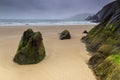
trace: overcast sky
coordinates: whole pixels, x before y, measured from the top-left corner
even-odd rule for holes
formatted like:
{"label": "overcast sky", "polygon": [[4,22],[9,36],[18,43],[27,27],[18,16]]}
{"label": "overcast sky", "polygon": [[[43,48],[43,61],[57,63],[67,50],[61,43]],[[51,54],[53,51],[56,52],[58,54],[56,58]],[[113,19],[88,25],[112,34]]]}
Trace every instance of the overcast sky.
{"label": "overcast sky", "polygon": [[113,0],[0,0],[0,18],[37,18],[44,19],[51,18],[49,19],[59,18],[63,18],[71,16],[76,14],[87,13],[95,13],[101,9],[104,5],[112,1],[115,1]]}

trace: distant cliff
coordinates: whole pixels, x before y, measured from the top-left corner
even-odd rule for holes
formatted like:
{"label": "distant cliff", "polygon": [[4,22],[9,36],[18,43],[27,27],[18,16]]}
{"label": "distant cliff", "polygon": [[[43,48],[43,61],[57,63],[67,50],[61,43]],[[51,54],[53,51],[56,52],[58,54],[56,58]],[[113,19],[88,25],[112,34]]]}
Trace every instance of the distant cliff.
{"label": "distant cliff", "polygon": [[90,66],[94,71],[98,79],[99,80],[120,80],[120,10],[119,6],[120,6],[119,2],[115,1],[107,5],[100,11],[96,14],[96,15],[98,19],[96,20],[100,22],[100,24],[94,27],[88,34],[88,35],[83,37],[82,40],[82,41],[86,43],[86,48],[87,46],[88,51],[92,52],[91,54],[92,56],[89,61],[88,63]]}
{"label": "distant cliff", "polygon": [[94,14],[88,13],[85,13],[81,14],[77,14],[73,16],[72,16],[69,18],[66,19],[70,20],[85,20],[88,16],[92,16]]}
{"label": "distant cliff", "polygon": [[120,8],[120,1],[119,0],[115,0],[117,1],[114,1],[110,3],[105,6],[98,12],[96,12],[98,13],[92,16],[89,16],[85,19],[93,22],[100,22],[104,21],[107,17],[111,17],[112,15],[116,13],[116,10],[117,12]]}

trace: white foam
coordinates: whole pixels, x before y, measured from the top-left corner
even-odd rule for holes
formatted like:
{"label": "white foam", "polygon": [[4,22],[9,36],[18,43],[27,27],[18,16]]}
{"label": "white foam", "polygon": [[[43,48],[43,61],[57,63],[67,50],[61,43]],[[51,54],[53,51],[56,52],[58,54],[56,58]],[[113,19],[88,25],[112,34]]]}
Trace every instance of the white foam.
{"label": "white foam", "polygon": [[14,26],[27,25],[95,25],[98,23],[93,23],[89,21],[81,21],[67,20],[12,20],[8,19],[10,20],[0,20],[0,26]]}

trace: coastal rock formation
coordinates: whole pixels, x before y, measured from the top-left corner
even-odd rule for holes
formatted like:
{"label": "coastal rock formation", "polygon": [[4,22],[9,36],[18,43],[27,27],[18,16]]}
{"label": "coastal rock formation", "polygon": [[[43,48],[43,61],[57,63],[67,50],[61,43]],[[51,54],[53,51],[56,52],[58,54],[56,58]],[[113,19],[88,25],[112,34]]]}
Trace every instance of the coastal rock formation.
{"label": "coastal rock formation", "polygon": [[88,34],[88,31],[86,30],[82,32],[85,34]]}
{"label": "coastal rock formation", "polygon": [[[120,6],[119,2],[115,1],[111,3],[110,2],[109,6],[107,5],[108,8],[103,10],[103,14],[101,13],[103,16],[100,16],[101,20],[103,18],[102,22],[98,25],[93,28],[87,35],[82,38],[82,41],[86,43],[87,49],[92,52],[92,56],[89,61],[90,62],[88,62],[90,66],[94,71],[96,75],[98,78],[98,80],[120,80],[120,9],[114,12],[113,13],[113,9],[110,9],[113,8],[114,8],[114,11],[115,10],[120,7]],[[105,13],[104,12],[105,12],[109,12],[113,14]],[[110,4],[111,5],[111,8],[110,8]],[[110,14],[109,15],[109,16],[106,15]]]}
{"label": "coastal rock formation", "polygon": [[117,1],[114,1],[110,3],[105,6],[96,14],[92,16],[89,16],[85,19],[88,20],[89,20],[93,22],[100,22],[104,21],[108,16],[110,18],[116,11],[120,9],[120,1],[119,0],[115,0]]}
{"label": "coastal rock formation", "polygon": [[17,52],[14,58],[14,62],[15,62],[22,65],[29,64],[35,64],[39,62],[44,59],[45,55],[45,49],[42,41],[42,39],[43,41],[42,36],[40,32],[33,32],[32,29],[28,29],[28,30],[24,32],[20,42],[18,48]]}
{"label": "coastal rock formation", "polygon": [[64,30],[64,31],[60,33],[59,39],[61,40],[66,39],[70,39],[71,37],[71,35],[69,31],[68,30]]}

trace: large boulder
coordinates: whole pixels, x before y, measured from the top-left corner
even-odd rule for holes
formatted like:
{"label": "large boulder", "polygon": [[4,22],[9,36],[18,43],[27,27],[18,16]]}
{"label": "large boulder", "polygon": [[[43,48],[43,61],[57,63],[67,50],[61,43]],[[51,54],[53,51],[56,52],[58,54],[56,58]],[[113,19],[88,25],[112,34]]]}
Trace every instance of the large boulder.
{"label": "large boulder", "polygon": [[65,30],[61,32],[59,38],[61,40],[66,39],[70,39],[71,37],[71,35],[69,31],[67,30]]}
{"label": "large boulder", "polygon": [[29,64],[35,64],[39,62],[44,59],[45,55],[45,49],[42,41],[42,39],[43,41],[42,36],[40,32],[33,32],[32,29],[28,29],[28,30],[24,32],[20,42],[19,45],[17,52],[14,58],[14,62],[15,62],[22,65]]}

